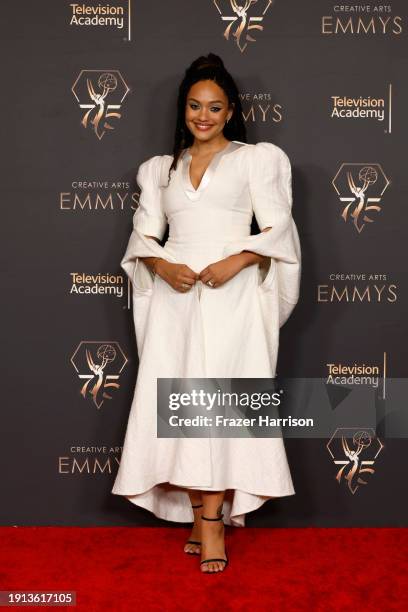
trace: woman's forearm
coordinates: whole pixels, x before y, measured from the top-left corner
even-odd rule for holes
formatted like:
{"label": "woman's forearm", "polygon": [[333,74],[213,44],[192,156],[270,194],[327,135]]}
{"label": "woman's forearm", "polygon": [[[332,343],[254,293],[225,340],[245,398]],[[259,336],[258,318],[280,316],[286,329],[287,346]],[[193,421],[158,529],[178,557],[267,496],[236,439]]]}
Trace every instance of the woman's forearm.
{"label": "woman's forearm", "polygon": [[[270,258],[266,256],[263,256],[251,251],[244,250],[240,253],[230,256],[236,258],[242,263],[242,267],[246,267],[254,264],[259,263],[261,267],[266,267],[268,263]],[[268,227],[261,231],[264,232],[269,230],[272,228]]]}
{"label": "woman's forearm", "polygon": [[254,264],[258,263],[262,266],[267,264],[266,263],[270,258],[263,256],[251,251],[243,251],[240,253],[229,256],[233,258],[240,262],[243,268],[247,267]]}
{"label": "woman's forearm", "polygon": [[153,256],[151,257],[140,257],[140,260],[144,262],[149,268],[152,272],[156,274],[156,267],[157,261],[162,259],[159,257]]}
{"label": "woman's forearm", "polygon": [[[151,271],[152,271],[155,275],[157,271],[156,268],[156,264],[158,260],[162,259],[162,258],[154,256],[148,257],[140,257],[140,260],[144,262]],[[160,244],[160,240],[156,237],[154,236],[144,235],[148,238],[150,238],[154,240]]]}

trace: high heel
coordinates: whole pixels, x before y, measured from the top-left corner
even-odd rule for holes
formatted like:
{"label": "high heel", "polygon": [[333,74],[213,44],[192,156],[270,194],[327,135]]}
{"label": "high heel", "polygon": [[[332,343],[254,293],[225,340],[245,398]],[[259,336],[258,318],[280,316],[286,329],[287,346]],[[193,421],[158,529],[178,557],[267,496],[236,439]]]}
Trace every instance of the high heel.
{"label": "high heel", "polygon": [[[210,562],[219,561],[225,563],[224,568],[223,570],[210,571],[204,572],[202,573],[217,573],[220,571],[224,571],[228,564],[228,558],[226,552],[226,548],[225,551],[226,559],[222,558],[213,558],[205,559],[200,562],[200,565]],[[202,514],[201,518],[204,520],[211,521],[219,521],[223,519],[224,514],[221,514],[220,517],[212,518],[203,516]]]}
{"label": "high heel", "polygon": [[[194,544],[201,547],[201,541],[187,540],[186,543]],[[185,554],[195,555],[199,555],[200,553],[201,552],[187,551],[183,551],[187,553]],[[203,504],[199,504],[197,505],[193,505],[190,507],[195,508],[199,508],[203,506]]]}

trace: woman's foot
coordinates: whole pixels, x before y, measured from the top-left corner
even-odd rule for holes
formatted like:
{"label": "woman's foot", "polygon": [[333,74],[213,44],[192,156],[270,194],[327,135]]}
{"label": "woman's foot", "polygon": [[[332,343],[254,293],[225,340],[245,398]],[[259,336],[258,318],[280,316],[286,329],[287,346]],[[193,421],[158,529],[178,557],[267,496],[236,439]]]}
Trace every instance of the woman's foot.
{"label": "woman's foot", "polygon": [[201,536],[202,540],[201,553],[201,571],[208,573],[223,571],[226,565],[223,561],[216,561],[202,562],[206,559],[211,559],[218,558],[227,560],[225,552],[224,525],[222,517],[216,517],[220,520],[206,520],[202,519],[201,528]]}
{"label": "woman's foot", "polygon": [[200,554],[201,550],[201,524],[202,504],[192,505],[194,516],[194,523],[189,539],[185,544],[184,548],[184,552],[191,554]]}

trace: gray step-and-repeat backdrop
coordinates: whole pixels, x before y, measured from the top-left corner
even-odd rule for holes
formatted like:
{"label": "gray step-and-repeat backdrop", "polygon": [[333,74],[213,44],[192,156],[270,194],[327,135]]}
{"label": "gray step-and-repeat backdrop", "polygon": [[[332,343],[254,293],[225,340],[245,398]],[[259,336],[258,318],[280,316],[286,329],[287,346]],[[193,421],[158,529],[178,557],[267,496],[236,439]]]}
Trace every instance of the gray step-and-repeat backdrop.
{"label": "gray step-and-repeat backdrop", "polygon": [[[370,0],[364,3],[292,0],[122,0],[73,2],[69,0],[2,2],[2,197],[3,381],[1,430],[2,474],[0,514],[2,525],[157,525],[168,524],[110,492],[118,465],[138,367],[128,281],[119,265],[129,237],[139,194],[134,176],[140,163],[153,155],[171,153],[178,84],[191,60],[210,51],[220,55],[239,85],[249,142],[270,141],[287,152],[293,167],[293,213],[300,235],[303,259],[301,300],[281,333],[278,374],[326,379],[327,406],[338,424],[326,438],[285,440],[296,492],[294,496],[274,500],[246,518],[249,526],[395,526],[407,524],[406,461],[406,430],[398,417],[407,408],[402,399],[407,366],[407,222],[408,4],[402,0],[389,3]],[[372,401],[385,413],[377,429],[367,430],[356,401],[352,419],[347,408],[348,400],[364,389],[361,402]],[[100,374],[104,380],[100,394],[91,396],[88,382]],[[92,370],[88,355],[99,366],[103,356],[110,356],[101,374]],[[394,406],[390,396],[397,389]]]}

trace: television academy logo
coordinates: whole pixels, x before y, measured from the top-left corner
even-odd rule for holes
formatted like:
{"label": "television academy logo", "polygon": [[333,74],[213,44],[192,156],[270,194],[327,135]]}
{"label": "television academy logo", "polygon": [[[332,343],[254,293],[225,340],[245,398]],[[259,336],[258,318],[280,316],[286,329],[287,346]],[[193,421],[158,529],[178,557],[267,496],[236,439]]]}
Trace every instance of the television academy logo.
{"label": "television academy logo", "polygon": [[339,484],[344,483],[352,494],[354,495],[361,485],[368,485],[367,474],[374,474],[374,464],[377,458],[384,446],[372,428],[338,428],[326,445],[335,465],[341,466],[337,472],[336,479]]}
{"label": "television academy logo", "polygon": [[341,93],[330,95],[328,107],[330,119],[340,121],[350,121],[362,124],[368,122],[382,127],[385,134],[392,134],[392,128],[393,88],[389,82],[384,93],[380,93],[374,92],[370,95],[362,95],[357,93],[356,95],[341,95]]}
{"label": "television academy logo", "polygon": [[124,294],[124,290],[125,278],[123,274],[101,273],[92,274],[81,272],[72,272],[68,274],[71,278],[69,294],[82,297],[85,296],[114,296],[118,298],[122,298]]}
{"label": "television academy logo", "polygon": [[104,33],[119,32],[122,34],[127,33],[127,37],[123,40],[131,41],[131,21],[130,17],[131,11],[131,0],[115,0],[115,4],[104,3],[100,2],[96,4],[91,0],[83,0],[79,3],[73,2],[69,4],[71,10],[69,18],[69,26],[78,31],[84,30],[84,35],[87,35],[89,28],[94,32],[98,30]]}
{"label": "television academy logo", "polygon": [[[223,35],[227,41],[234,39],[241,53],[244,52],[249,42],[256,42],[252,35],[255,30],[263,31],[262,22],[266,13],[274,0],[235,0],[213,0],[213,1],[223,21],[228,23]],[[248,15],[250,11],[256,13]]]}
{"label": "television academy logo", "polygon": [[78,103],[80,108],[86,111],[82,117],[81,124],[85,129],[89,128],[95,133],[100,141],[108,130],[115,130],[113,122],[121,118],[120,110],[123,102],[130,90],[119,71],[117,70],[81,70],[72,87],[72,91]]}
{"label": "television academy logo", "polygon": [[374,211],[378,213],[381,209],[379,204],[384,193],[390,183],[385,174],[380,164],[376,163],[342,163],[332,182],[334,188],[339,196],[341,202],[345,203],[341,216],[346,223],[350,218],[358,233],[361,233],[367,223],[371,223],[375,220],[371,216]]}
{"label": "television academy logo", "polygon": [[80,392],[84,399],[91,399],[96,408],[100,409],[105,399],[112,399],[112,396],[108,393],[107,389],[119,389],[120,386],[118,382],[119,377],[126,365],[128,360],[118,343],[114,341],[81,341],[71,357],[71,361],[80,379],[85,380]]}
{"label": "television academy logo", "polygon": [[[366,386],[375,388],[379,388],[381,377],[381,366],[377,364],[356,363],[352,364],[342,363],[326,363],[328,374],[326,380],[326,385],[331,385],[337,388],[343,388],[348,391],[351,391],[350,387],[357,386]],[[384,352],[384,379],[385,377],[385,359],[386,355]]]}

